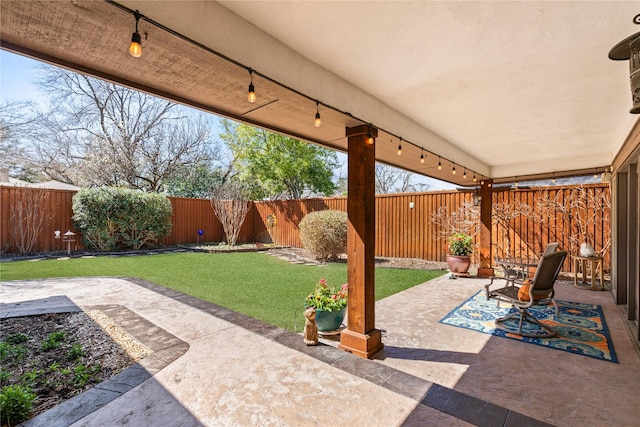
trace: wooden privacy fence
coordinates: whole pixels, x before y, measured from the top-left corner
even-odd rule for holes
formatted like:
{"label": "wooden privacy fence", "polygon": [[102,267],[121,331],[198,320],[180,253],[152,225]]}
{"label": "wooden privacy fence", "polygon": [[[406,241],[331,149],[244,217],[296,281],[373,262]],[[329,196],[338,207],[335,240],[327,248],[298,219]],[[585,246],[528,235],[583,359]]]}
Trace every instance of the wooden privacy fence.
{"label": "wooden privacy fence", "polygon": [[[605,265],[609,265],[610,225],[610,194],[608,185],[594,185],[523,189],[496,189],[494,193],[493,256],[532,256],[542,251],[548,242],[558,241],[562,247],[576,254],[581,242],[586,240],[605,255]],[[437,192],[382,195],[376,197],[376,256],[418,258],[436,261],[445,261],[447,246],[442,227],[434,222],[433,212],[444,205],[447,211],[452,212],[460,208],[477,210],[472,204],[473,191],[445,191]],[[66,231],[73,230],[71,203],[74,191],[33,189],[20,187],[0,187],[0,235],[3,252],[17,252],[16,229],[17,223],[16,208],[36,194],[43,194],[41,202],[46,219],[31,251],[57,251],[65,249],[64,242],[54,238],[54,230]],[[347,199],[343,197],[299,200],[254,202],[241,229],[238,242],[267,242],[285,246],[301,247],[298,224],[307,213],[327,209],[346,211]],[[224,234],[221,225],[215,216],[208,200],[169,197],[173,210],[173,230],[161,243],[165,245],[224,241]],[[72,249],[84,248],[79,234]],[[566,262],[564,270],[570,271],[572,263]]]}

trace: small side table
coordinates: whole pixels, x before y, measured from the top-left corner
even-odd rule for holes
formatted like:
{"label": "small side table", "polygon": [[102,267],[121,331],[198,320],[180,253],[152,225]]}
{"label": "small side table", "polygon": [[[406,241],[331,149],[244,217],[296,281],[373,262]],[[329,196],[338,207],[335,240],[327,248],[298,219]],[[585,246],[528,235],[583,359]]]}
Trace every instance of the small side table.
{"label": "small side table", "polygon": [[[596,291],[600,291],[605,289],[603,278],[603,257],[592,257],[572,256],[574,263],[574,286],[575,286],[581,289]],[[578,284],[578,273],[579,267],[582,274],[582,283]],[[591,283],[589,287],[587,284],[587,271],[589,271],[591,276]],[[597,273],[599,269],[599,284],[598,282]]]}

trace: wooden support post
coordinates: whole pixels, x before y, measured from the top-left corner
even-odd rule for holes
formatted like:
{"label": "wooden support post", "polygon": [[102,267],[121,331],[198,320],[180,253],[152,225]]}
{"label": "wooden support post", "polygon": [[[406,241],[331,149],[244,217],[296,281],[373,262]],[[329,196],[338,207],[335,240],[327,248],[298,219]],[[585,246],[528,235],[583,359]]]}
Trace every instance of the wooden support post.
{"label": "wooden support post", "polygon": [[345,129],[348,140],[348,190],[347,211],[348,215],[347,252],[349,294],[348,303],[347,328],[341,332],[339,348],[365,358],[370,358],[383,348],[380,331],[375,328],[375,296],[374,292],[375,278],[375,166],[375,139],[378,130],[367,125],[357,127]]}
{"label": "wooden support post", "polygon": [[478,270],[478,277],[490,277],[494,275],[494,271],[491,258],[492,248],[492,189],[493,181],[488,179],[481,181],[480,194],[481,198],[480,211],[480,219],[481,223],[480,234],[480,264]]}

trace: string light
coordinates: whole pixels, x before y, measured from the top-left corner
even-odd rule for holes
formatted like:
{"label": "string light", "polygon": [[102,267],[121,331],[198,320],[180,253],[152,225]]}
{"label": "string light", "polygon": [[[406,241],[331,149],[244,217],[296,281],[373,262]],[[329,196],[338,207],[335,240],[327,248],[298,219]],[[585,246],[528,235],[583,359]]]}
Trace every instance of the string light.
{"label": "string light", "polygon": [[456,174],[456,170],[455,165],[453,165],[452,174],[454,175]]}
{"label": "string light", "polygon": [[466,169],[465,167],[463,174],[463,179],[466,179],[467,177]]}
{"label": "string light", "polygon": [[373,145],[375,141],[375,140],[372,134],[371,129],[369,126],[369,131],[367,135],[366,143],[369,145]]}
{"label": "string light", "polygon": [[438,169],[438,170],[442,170],[441,158],[439,156]]}
{"label": "string light", "polygon": [[598,175],[597,170],[597,168],[596,168],[593,176],[595,180],[596,179],[597,179],[598,176],[596,175]]}
{"label": "string light", "polygon": [[552,177],[551,181],[554,185],[556,181],[555,177],[555,174],[553,173],[552,172]]}
{"label": "string light", "polygon": [[321,125],[321,120],[319,110],[319,102],[320,101],[316,100],[316,105],[317,109],[314,123],[315,127],[320,127]]}
{"label": "string light", "polygon": [[398,156],[402,155],[402,138],[400,138],[399,141],[398,149],[397,150],[397,154]]}
{"label": "string light", "polygon": [[141,37],[138,31],[138,23],[142,15],[141,15],[137,9],[134,13],[134,15],[136,22],[135,31],[132,35],[131,43],[129,47],[129,52],[133,57],[138,58],[142,55]]}
{"label": "string light", "polygon": [[248,69],[250,76],[250,83],[248,89],[248,93],[247,98],[249,103],[255,103],[257,98],[256,96],[255,89],[252,79],[253,70],[250,68]]}
{"label": "string light", "polygon": [[478,181],[477,180],[475,173],[474,173],[473,177],[473,181],[474,183]]}
{"label": "string light", "polygon": [[425,149],[422,149],[420,159],[420,163],[423,164],[425,163],[424,150]]}

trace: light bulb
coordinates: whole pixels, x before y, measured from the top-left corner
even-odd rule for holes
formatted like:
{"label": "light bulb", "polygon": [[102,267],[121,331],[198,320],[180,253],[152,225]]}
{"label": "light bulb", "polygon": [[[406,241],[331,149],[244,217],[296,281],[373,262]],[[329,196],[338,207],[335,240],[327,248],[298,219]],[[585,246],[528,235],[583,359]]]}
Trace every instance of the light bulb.
{"label": "light bulb", "polygon": [[424,153],[421,153],[420,162],[422,164],[426,163],[425,162],[425,160]]}
{"label": "light bulb", "polygon": [[438,165],[438,170],[442,170],[442,165],[440,159]]}
{"label": "light bulb", "polygon": [[402,155],[402,147],[400,143],[397,150],[397,155],[400,155],[398,156]]}
{"label": "light bulb", "polygon": [[132,56],[136,58],[138,58],[142,55],[141,38],[140,34],[136,32],[132,34],[132,40],[130,45],[129,47],[129,51]]}
{"label": "light bulb", "polygon": [[249,103],[255,103],[257,98],[256,96],[255,89],[253,83],[250,83],[248,90],[248,94],[247,98]]}
{"label": "light bulb", "polygon": [[453,166],[452,173],[454,176],[456,174],[456,170],[455,166]]}
{"label": "light bulb", "polygon": [[319,112],[317,112],[315,118],[314,123],[315,127],[320,127],[322,122],[321,121],[320,115]]}

